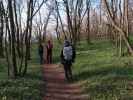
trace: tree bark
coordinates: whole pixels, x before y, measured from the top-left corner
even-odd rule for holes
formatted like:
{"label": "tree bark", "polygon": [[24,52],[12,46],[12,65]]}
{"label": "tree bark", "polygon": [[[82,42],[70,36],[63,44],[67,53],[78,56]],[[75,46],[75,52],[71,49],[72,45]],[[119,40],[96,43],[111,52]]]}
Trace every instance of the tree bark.
{"label": "tree bark", "polygon": [[13,69],[13,73],[14,77],[13,75],[14,79],[16,77],[18,73],[17,68],[16,55],[15,42],[15,28],[14,19],[13,12],[12,1],[10,0],[8,0],[9,13],[10,23],[11,35],[12,37],[11,38],[11,42],[12,48],[11,46],[12,56]]}
{"label": "tree bark", "polygon": [[3,38],[4,30],[3,32],[4,28],[4,12],[3,3],[4,2],[0,1],[0,57],[4,57],[3,44]]}

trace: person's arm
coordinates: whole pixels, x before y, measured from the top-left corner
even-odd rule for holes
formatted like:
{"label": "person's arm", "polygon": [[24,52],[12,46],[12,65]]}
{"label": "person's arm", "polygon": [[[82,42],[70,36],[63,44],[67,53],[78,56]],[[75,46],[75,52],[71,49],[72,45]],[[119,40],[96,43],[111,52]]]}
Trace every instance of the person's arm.
{"label": "person's arm", "polygon": [[60,58],[61,60],[62,65],[64,61],[63,50],[61,50]]}
{"label": "person's arm", "polygon": [[40,47],[40,46],[38,46],[38,54],[40,54],[40,50],[41,52]]}
{"label": "person's arm", "polygon": [[74,63],[76,56],[76,51],[74,46],[72,46],[73,52],[73,56],[72,59]]}

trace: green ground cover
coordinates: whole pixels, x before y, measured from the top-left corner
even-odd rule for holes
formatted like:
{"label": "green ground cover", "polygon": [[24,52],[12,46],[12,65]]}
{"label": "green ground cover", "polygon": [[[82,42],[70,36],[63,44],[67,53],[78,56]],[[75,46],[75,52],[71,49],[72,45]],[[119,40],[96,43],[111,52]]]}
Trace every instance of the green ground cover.
{"label": "green ground cover", "polygon": [[[110,42],[106,41],[94,41],[90,44],[89,45],[85,42],[84,41],[77,45],[77,53],[75,63],[74,62],[72,69],[73,67],[74,82],[83,82],[83,87],[85,91],[89,96],[91,100],[133,100],[133,57],[127,56],[120,57],[116,55],[116,50],[112,44]],[[3,59],[0,60],[0,100],[41,100],[42,98],[42,86],[44,83],[42,77],[42,68],[39,64],[39,60],[37,52],[37,47],[34,45],[32,48],[32,58],[29,65],[28,69],[28,73],[26,77],[14,80],[8,79],[7,77],[6,68],[6,61]],[[60,53],[62,46],[60,45],[56,42],[54,42],[53,57],[53,62],[55,63],[59,63],[60,59]]]}
{"label": "green ground cover", "polygon": [[37,47],[38,46],[34,45],[32,46],[31,59],[29,62],[29,63],[27,76],[26,74],[25,77],[16,79],[15,80],[11,79],[10,80],[7,76],[7,67],[5,59],[0,59],[0,100],[42,100],[42,94],[43,94],[41,90],[42,88],[43,90],[44,81],[43,83],[42,74],[42,67],[43,66],[39,65],[39,60],[37,52]]}
{"label": "green ground cover", "polygon": [[75,63],[73,66],[74,76],[76,81],[79,81],[84,82],[84,87],[86,94],[87,92],[91,100],[133,100],[133,57],[126,56],[122,57],[120,57],[116,56],[116,50],[110,42],[104,41],[95,41],[91,43],[93,44],[88,45],[84,42],[80,42],[82,43],[79,45],[78,45],[76,62]]}

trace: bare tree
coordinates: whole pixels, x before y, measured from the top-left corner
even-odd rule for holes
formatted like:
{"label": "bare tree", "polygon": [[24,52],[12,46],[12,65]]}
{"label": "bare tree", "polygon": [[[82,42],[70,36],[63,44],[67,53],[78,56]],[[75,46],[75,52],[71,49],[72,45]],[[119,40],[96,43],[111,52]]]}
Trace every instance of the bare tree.
{"label": "bare tree", "polygon": [[[6,58],[8,65],[8,75],[14,77],[12,78],[16,78],[18,76],[24,76],[27,72],[28,63],[28,59],[30,56],[31,39],[32,33],[32,24],[33,18],[37,13],[40,9],[44,3],[46,3],[47,0],[42,0],[42,1],[36,9],[35,11],[36,3],[37,1],[32,0],[28,0],[26,4],[27,4],[27,15],[26,26],[22,25],[22,21],[24,21],[22,18],[21,12],[23,9],[23,2],[22,0],[16,1],[18,0],[7,0],[7,7],[4,7],[7,9],[4,9],[2,2],[1,0],[0,5],[1,3],[0,8],[1,6],[0,12],[2,16],[0,16],[0,17],[2,20],[2,26],[0,32],[1,40],[3,40],[3,35],[4,33],[5,43],[5,50]],[[5,4],[4,6],[6,6]],[[4,14],[3,12],[4,10]],[[6,24],[3,24],[4,23]],[[6,31],[3,31],[4,30]]]}
{"label": "bare tree", "polygon": [[12,44],[11,51],[13,52],[11,52],[13,67],[12,65],[13,69],[13,77],[16,77],[18,73],[17,66],[16,55],[15,42],[15,30],[14,17],[13,12],[12,1],[10,0],[8,0],[9,13],[10,23],[11,37],[11,46]]}
{"label": "bare tree", "polygon": [[4,12],[5,14],[3,3],[4,2],[0,1],[0,57],[4,57],[3,44],[3,38],[4,30],[3,32],[4,28]]}
{"label": "bare tree", "polygon": [[121,37],[122,37],[124,42],[125,42],[126,46],[131,54],[132,55],[133,55],[133,51],[131,46],[129,42],[126,34],[128,34],[127,31],[126,31],[120,27],[119,27],[118,23],[115,23],[117,22],[113,19],[112,12],[111,11],[108,3],[107,0],[103,0],[105,7],[110,18],[111,22],[111,23],[116,30],[118,31],[120,32],[118,32]]}
{"label": "bare tree", "polygon": [[[58,33],[60,32],[58,30],[57,35],[59,39],[60,34],[61,33],[64,35],[64,38],[68,38],[70,40],[75,44],[76,44],[76,42],[80,40],[80,38],[82,27],[83,21],[87,12],[87,7],[85,6],[86,7],[82,6],[85,4],[85,1],[81,0],[60,0],[62,1],[55,0],[56,12],[57,12],[56,17],[55,16],[57,22],[56,27],[56,32],[58,28],[57,27],[61,26],[62,30],[62,32]],[[63,12],[66,16],[66,21],[67,22],[63,23],[60,13],[60,10],[61,12],[63,9]],[[63,8],[60,8],[59,10],[59,6],[62,5]]]}
{"label": "bare tree", "polygon": [[91,2],[90,0],[86,0],[87,13],[87,29],[86,27],[87,35],[87,41],[89,45],[90,42],[90,14]]}

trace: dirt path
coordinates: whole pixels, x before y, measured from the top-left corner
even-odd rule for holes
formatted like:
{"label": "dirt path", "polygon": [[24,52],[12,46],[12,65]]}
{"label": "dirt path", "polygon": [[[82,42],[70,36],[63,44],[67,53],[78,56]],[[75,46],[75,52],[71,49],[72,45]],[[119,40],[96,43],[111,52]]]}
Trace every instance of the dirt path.
{"label": "dirt path", "polygon": [[45,100],[88,100],[88,96],[85,94],[83,94],[81,86],[81,84],[77,83],[69,83],[66,81],[65,80],[64,71],[62,67],[59,67],[59,65],[50,64],[52,65],[44,65],[44,79],[46,82],[46,94],[44,98],[42,99]]}

